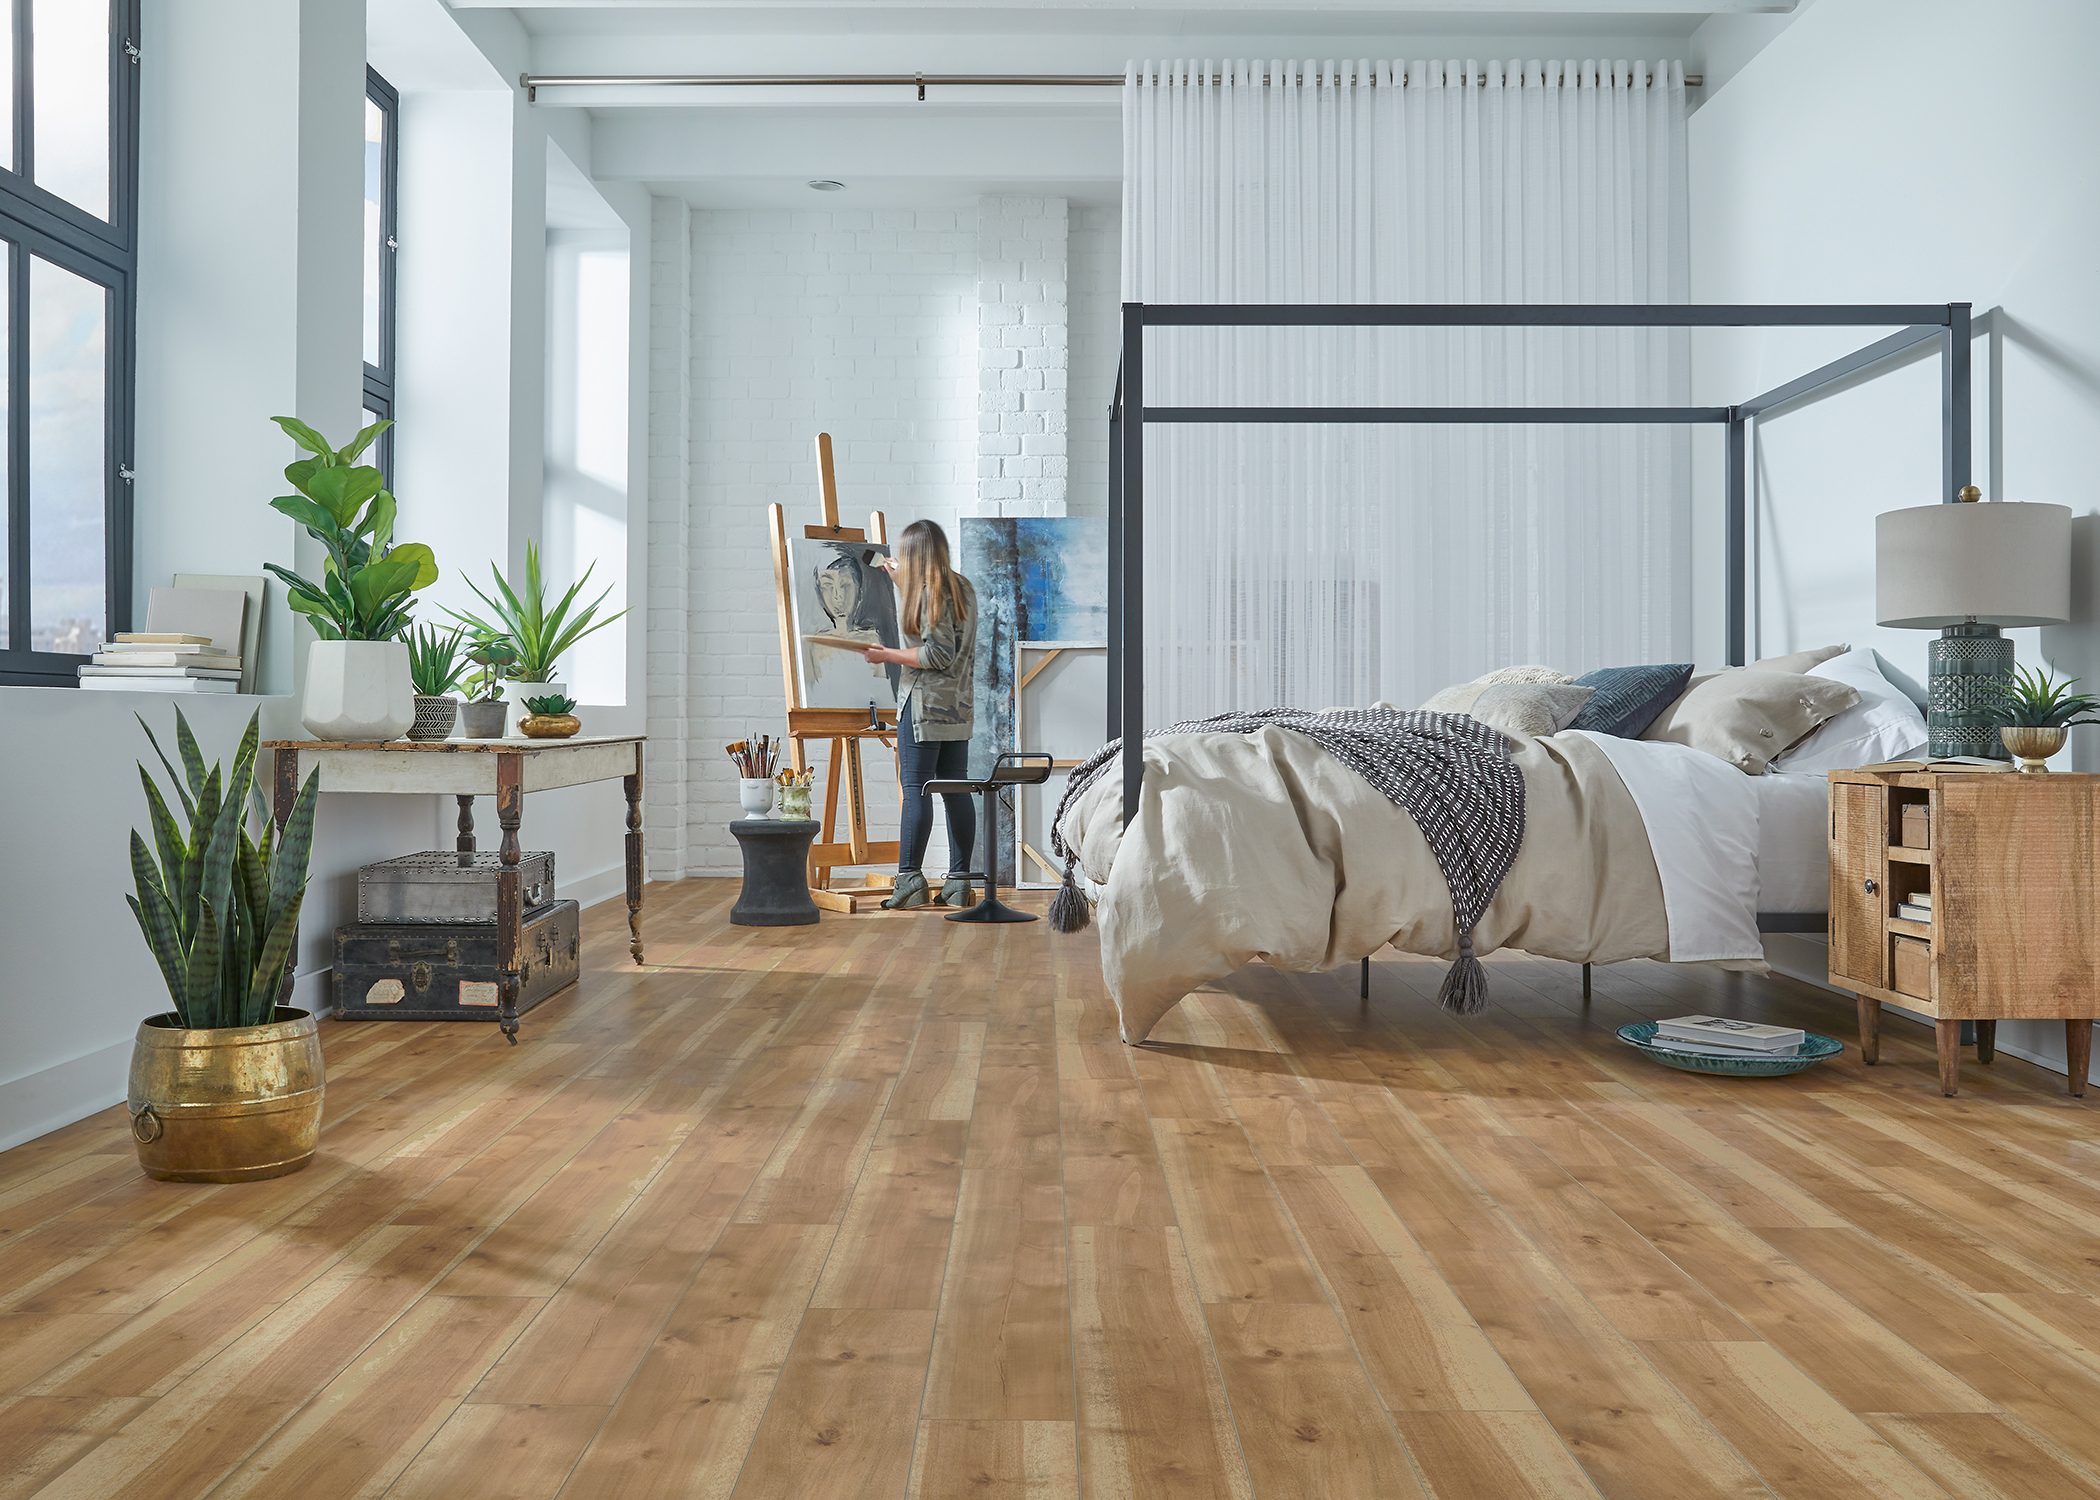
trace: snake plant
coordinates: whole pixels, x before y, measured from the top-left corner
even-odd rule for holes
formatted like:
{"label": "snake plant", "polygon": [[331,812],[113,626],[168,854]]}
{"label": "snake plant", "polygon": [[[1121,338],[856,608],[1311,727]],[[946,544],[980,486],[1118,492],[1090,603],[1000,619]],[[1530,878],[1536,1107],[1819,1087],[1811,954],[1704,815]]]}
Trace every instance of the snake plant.
{"label": "snake plant", "polygon": [[1997,688],[1999,701],[1983,710],[1986,720],[1995,727],[2065,728],[2082,724],[2100,723],[2100,697],[2069,692],[2081,679],[2073,678],[2058,683],[2049,675],[2029,669],[2019,669],[2014,684]]}
{"label": "snake plant", "polygon": [[142,717],[139,721],[177,792],[188,825],[187,834],[176,821],[153,775],[140,763],[154,847],[133,829],[129,849],[138,894],[126,897],[166,981],[175,1013],[184,1029],[266,1025],[283,993],[307,877],[319,772],[310,773],[280,834],[265,816],[259,842],[248,835],[247,822],[259,736],[259,713],[251,718],[228,776],[215,764],[207,771],[196,738],[178,706],[175,737],[184,772],[179,775]]}

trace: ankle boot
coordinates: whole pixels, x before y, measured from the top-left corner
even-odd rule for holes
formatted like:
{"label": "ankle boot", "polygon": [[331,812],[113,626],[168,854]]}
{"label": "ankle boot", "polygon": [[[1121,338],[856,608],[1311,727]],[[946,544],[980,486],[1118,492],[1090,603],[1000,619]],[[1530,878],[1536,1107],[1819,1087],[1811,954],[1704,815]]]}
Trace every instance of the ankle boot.
{"label": "ankle boot", "polygon": [[915,871],[898,873],[891,896],[879,904],[884,909],[909,909],[927,905],[929,899],[927,883],[922,873]]}
{"label": "ankle boot", "polygon": [[967,908],[977,903],[969,874],[949,874],[944,881],[937,904],[953,908]]}

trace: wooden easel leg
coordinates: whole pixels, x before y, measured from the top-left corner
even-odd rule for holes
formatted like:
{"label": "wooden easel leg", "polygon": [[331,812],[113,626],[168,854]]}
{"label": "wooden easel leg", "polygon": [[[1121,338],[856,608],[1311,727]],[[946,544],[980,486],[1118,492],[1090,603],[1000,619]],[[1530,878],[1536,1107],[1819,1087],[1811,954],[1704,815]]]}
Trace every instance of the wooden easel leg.
{"label": "wooden easel leg", "polygon": [[[832,739],[830,746],[827,768],[821,841],[825,845],[835,843],[840,783],[845,767],[845,740]],[[828,889],[831,882],[831,865],[816,865],[813,858],[811,866],[811,889]]]}
{"label": "wooden easel leg", "polygon": [[1943,1096],[1954,1097],[1958,1093],[1962,1023],[1958,1020],[1940,1019],[1935,1022],[1935,1030],[1940,1081]]}
{"label": "wooden easel leg", "polygon": [[1879,1024],[1881,1013],[1880,1001],[1864,995],[1855,996],[1858,1024],[1859,1044],[1863,1063],[1870,1066],[1877,1065],[1879,1060]]}
{"label": "wooden easel leg", "polygon": [[2066,1019],[2068,1089],[2071,1095],[2081,1098],[2085,1096],[2090,1068],[2093,1037],[2093,1021],[2089,1019]]}
{"label": "wooden easel leg", "polygon": [[867,864],[869,857],[863,768],[858,737],[845,740],[849,782],[846,790],[849,810],[848,841],[854,864]]}

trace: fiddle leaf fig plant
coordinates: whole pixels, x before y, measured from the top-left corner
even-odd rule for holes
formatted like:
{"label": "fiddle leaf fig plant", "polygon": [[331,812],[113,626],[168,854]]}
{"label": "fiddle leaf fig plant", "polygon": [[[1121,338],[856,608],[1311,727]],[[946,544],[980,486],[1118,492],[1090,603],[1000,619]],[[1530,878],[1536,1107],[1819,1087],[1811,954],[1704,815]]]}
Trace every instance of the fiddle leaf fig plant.
{"label": "fiddle leaf fig plant", "polygon": [[2057,683],[2052,675],[2024,667],[2017,672],[2014,684],[1997,688],[1999,701],[1983,711],[1994,727],[2066,728],[2078,725],[2100,723],[2100,698],[2070,691],[2081,679],[2071,678]]}
{"label": "fiddle leaf fig plant", "polygon": [[264,565],[287,586],[289,607],[307,616],[323,640],[384,641],[402,636],[410,622],[410,595],[434,582],[440,574],[429,546],[392,541],[397,505],[379,469],[356,461],[391,422],[374,422],[340,449],[296,417],[271,418],[311,457],[294,462],[283,471],[298,493],[273,499],[270,505],[304,526],[327,549],[318,583],[277,564]]}
{"label": "fiddle leaf fig plant", "polygon": [[228,776],[215,764],[207,772],[197,740],[178,706],[175,737],[184,772],[178,774],[142,717],[139,721],[171,781],[188,827],[177,822],[154,776],[139,763],[153,837],[152,847],[134,828],[129,850],[137,893],[126,898],[159,966],[181,1027],[192,1029],[262,1025],[271,1021],[284,986],[306,886],[319,772],[310,773],[281,832],[264,816],[259,840],[251,837],[247,827],[259,738],[259,712],[252,716]]}

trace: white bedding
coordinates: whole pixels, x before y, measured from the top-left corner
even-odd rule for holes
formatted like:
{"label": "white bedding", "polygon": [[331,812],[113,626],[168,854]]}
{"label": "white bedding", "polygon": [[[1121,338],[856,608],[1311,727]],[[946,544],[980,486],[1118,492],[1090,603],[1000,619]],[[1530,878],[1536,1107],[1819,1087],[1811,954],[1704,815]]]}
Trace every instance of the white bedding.
{"label": "white bedding", "polygon": [[1766,912],[1824,912],[1828,910],[1829,872],[1828,780],[1824,774],[1768,772],[1765,776],[1741,778],[1753,788],[1759,807],[1758,861],[1759,890],[1758,910]]}

